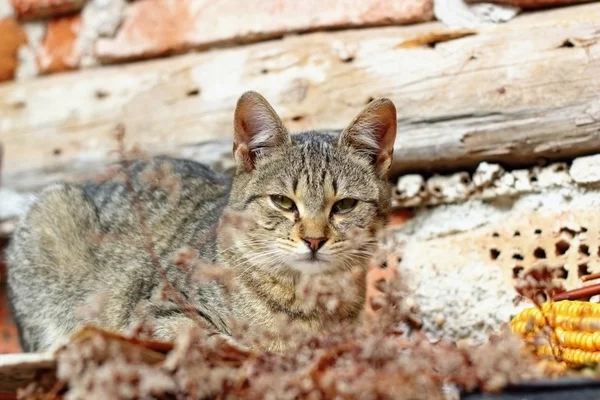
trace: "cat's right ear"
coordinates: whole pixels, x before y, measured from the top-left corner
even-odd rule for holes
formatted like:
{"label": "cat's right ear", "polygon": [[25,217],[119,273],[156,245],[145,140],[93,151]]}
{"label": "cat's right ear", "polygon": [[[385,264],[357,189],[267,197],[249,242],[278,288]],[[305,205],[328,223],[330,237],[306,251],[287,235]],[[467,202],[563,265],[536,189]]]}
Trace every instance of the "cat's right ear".
{"label": "cat's right ear", "polygon": [[381,98],[372,101],[365,107],[345,130],[339,136],[338,143],[342,146],[346,147],[363,154],[371,159],[373,165],[378,174],[382,177],[386,175],[391,165],[397,128],[396,108],[391,100],[385,98]]}
{"label": "cat's right ear", "polygon": [[253,169],[258,158],[267,154],[270,150],[290,143],[290,137],[283,123],[274,110],[264,97],[253,91],[247,91],[238,100],[235,112],[234,121],[234,137],[233,154],[239,170],[249,171]]}

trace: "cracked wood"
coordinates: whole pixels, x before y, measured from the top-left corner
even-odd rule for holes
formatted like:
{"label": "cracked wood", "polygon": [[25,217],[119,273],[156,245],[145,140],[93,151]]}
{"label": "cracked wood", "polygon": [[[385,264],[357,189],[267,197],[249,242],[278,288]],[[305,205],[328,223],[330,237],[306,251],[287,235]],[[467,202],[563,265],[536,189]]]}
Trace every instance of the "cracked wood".
{"label": "cracked wood", "polygon": [[[600,99],[598,27],[600,4],[588,4],[522,15],[511,22],[484,29],[472,35],[452,34],[439,23],[309,34],[240,47],[62,74],[45,78],[0,85],[0,140],[5,146],[4,188],[28,191],[59,179],[77,180],[90,178],[102,171],[106,162],[115,158],[114,126],[124,122],[128,142],[157,153],[167,153],[228,166],[234,104],[244,90],[257,90],[267,97],[293,132],[309,128],[341,130],[368,101],[381,95],[391,98],[397,106],[399,131],[393,165],[393,172],[471,168],[484,159],[513,165],[530,164],[540,158],[553,159],[600,152]],[[446,37],[446,41],[419,40],[419,38]],[[406,47],[406,43],[423,44]]]}

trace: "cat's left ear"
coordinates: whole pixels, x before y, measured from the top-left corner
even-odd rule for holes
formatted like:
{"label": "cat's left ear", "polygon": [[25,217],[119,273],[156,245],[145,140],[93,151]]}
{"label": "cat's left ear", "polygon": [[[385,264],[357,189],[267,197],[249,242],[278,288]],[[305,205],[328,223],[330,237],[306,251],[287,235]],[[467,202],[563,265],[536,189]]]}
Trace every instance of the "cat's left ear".
{"label": "cat's left ear", "polygon": [[241,96],[237,103],[234,120],[234,142],[233,151],[235,159],[239,169],[249,171],[253,169],[258,158],[265,155],[272,149],[289,144],[291,141],[289,134],[278,115],[264,97],[257,92],[249,91]]}
{"label": "cat's left ear", "polygon": [[389,99],[381,98],[373,101],[366,106],[351,123],[340,135],[337,143],[341,146],[345,146],[370,157],[377,172],[381,177],[385,176],[391,165],[397,128],[396,113],[396,109],[393,103]]}

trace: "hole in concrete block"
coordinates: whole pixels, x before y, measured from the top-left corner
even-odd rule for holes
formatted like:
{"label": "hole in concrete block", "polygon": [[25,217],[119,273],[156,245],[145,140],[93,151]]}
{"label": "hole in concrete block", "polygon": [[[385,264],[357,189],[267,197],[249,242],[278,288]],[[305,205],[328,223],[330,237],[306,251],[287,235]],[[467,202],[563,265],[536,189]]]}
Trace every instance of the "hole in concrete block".
{"label": "hole in concrete block", "polygon": [[587,263],[583,263],[579,265],[578,266],[578,276],[580,279],[583,275],[584,276],[591,274],[591,271],[589,271]]}
{"label": "hole in concrete block", "polygon": [[556,269],[556,277],[559,278],[563,279],[567,279],[568,275],[568,271],[564,266]]}
{"label": "hole in concrete block", "polygon": [[544,249],[540,247],[539,247],[534,250],[533,254],[536,259],[545,259],[546,257],[546,253]]}
{"label": "hole in concrete block", "polygon": [[523,260],[524,258],[524,256],[522,254],[518,253],[514,253],[512,257],[513,259],[518,260]]}
{"label": "hole in concrete block", "polygon": [[518,230],[514,232],[513,236],[516,237],[521,236],[520,230],[519,232]]}
{"label": "hole in concrete block", "polygon": [[556,256],[559,256],[563,255],[569,250],[570,246],[569,242],[563,239],[562,239],[555,243],[555,252]]}
{"label": "hole in concrete block", "polygon": [[575,236],[576,232],[576,231],[566,227],[562,227],[560,230],[560,232],[561,236],[570,238],[571,239]]}
{"label": "hole in concrete block", "polygon": [[585,244],[580,244],[579,249],[579,251],[581,255],[590,256],[589,246]]}
{"label": "hole in concrete block", "polygon": [[539,235],[541,235],[542,231],[542,230],[538,228],[539,229],[535,229],[534,232],[534,234]]}
{"label": "hole in concrete block", "polygon": [[548,297],[546,293],[539,291],[536,295],[536,299],[538,303],[543,303],[547,301],[548,299]]}
{"label": "hole in concrete block", "polygon": [[500,255],[500,251],[497,249],[494,248],[490,249],[490,256],[492,260],[494,260],[498,259],[499,255]]}
{"label": "hole in concrete block", "polygon": [[381,303],[381,301],[379,301],[377,297],[374,297],[370,299],[370,305],[373,311],[378,311],[383,307]]}
{"label": "hole in concrete block", "polygon": [[514,279],[519,278],[523,271],[524,271],[524,267],[522,266],[516,266],[512,268],[513,277]]}
{"label": "hole in concrete block", "polygon": [[471,183],[471,178],[467,175],[465,174],[461,176],[460,181],[463,185],[467,185]]}
{"label": "hole in concrete block", "polygon": [[375,287],[378,291],[382,292],[386,292],[386,290],[388,286],[386,281],[385,278],[379,278],[374,284]]}
{"label": "hole in concrete block", "polygon": [[496,238],[500,236],[498,232],[494,232],[491,234],[493,235],[491,236]]}

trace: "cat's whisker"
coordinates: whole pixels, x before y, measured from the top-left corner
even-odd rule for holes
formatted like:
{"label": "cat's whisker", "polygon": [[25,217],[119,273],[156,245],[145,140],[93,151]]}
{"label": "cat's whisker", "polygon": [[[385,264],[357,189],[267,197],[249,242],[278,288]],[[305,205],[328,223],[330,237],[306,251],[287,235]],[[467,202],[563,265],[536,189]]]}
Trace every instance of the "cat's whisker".
{"label": "cat's whisker", "polygon": [[[260,266],[254,261],[262,261],[259,259],[266,257],[264,256],[268,256],[267,260],[263,260],[263,264],[266,261],[270,261],[270,259],[279,255],[279,252],[275,250],[270,250],[272,251],[267,251],[259,253],[251,254],[253,255],[249,258],[243,257],[244,259],[242,263],[240,263],[235,267],[238,268],[245,264],[249,264],[247,268],[245,269],[251,268],[254,266]],[[243,269],[242,273],[245,271]]]}

